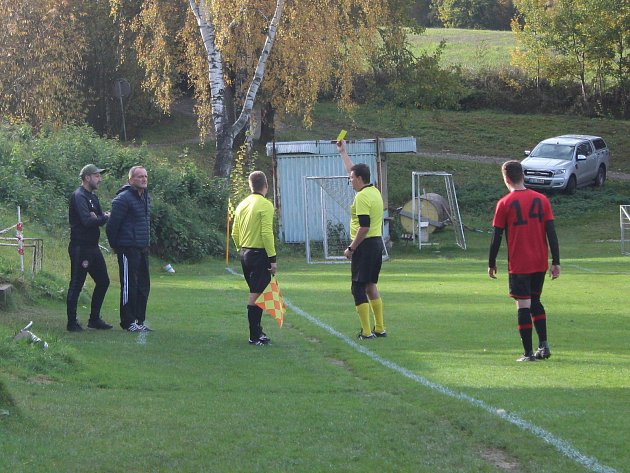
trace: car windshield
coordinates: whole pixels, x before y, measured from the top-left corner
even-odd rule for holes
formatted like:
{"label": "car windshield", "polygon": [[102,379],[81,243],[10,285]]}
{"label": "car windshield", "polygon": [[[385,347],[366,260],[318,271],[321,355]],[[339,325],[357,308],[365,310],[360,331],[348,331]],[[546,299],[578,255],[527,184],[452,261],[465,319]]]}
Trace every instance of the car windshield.
{"label": "car windshield", "polygon": [[573,158],[574,150],[574,146],[549,143],[541,143],[530,153],[529,157],[544,158],[562,160],[570,160]]}

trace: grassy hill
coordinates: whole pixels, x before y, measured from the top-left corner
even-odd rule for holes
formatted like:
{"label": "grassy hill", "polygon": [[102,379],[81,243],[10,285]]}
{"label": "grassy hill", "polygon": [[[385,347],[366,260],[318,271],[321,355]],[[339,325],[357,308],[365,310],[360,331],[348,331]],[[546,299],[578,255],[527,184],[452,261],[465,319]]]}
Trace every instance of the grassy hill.
{"label": "grassy hill", "polygon": [[511,31],[474,30],[451,28],[427,28],[422,35],[410,35],[409,40],[412,51],[417,54],[434,51],[442,40],[446,42],[446,47],[442,56],[442,64],[446,66],[459,66],[472,72],[478,72],[484,70],[496,70],[510,65],[510,49],[515,46],[515,40]]}
{"label": "grassy hill", "polygon": [[[322,102],[315,107],[312,128],[305,128],[299,118],[290,116],[280,117],[276,132],[277,141],[320,139],[334,139],[342,128],[349,131],[348,139],[360,139],[377,137],[416,136],[419,151],[491,156],[509,159],[522,159],[524,150],[531,149],[542,139],[561,134],[574,133],[601,135],[607,141],[612,153],[612,170],[630,174],[630,121],[601,118],[589,118],[573,115],[511,114],[492,111],[459,112],[447,111],[432,111],[370,106],[358,106],[350,113],[342,112],[334,103]],[[212,169],[214,143],[210,140],[203,145],[199,144],[195,119],[186,115],[177,114],[165,119],[153,128],[144,132],[137,142],[147,142],[156,155],[163,155],[176,162],[189,158],[196,160],[200,165]],[[264,150],[261,146],[257,151],[264,160]]]}

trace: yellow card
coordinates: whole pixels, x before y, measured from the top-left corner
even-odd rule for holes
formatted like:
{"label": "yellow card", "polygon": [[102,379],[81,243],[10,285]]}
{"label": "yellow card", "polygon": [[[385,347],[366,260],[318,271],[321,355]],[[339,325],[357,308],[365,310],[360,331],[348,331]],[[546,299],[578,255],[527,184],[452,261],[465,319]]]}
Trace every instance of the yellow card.
{"label": "yellow card", "polygon": [[336,141],[340,141],[344,139],[347,133],[347,131],[342,129],[339,134]]}

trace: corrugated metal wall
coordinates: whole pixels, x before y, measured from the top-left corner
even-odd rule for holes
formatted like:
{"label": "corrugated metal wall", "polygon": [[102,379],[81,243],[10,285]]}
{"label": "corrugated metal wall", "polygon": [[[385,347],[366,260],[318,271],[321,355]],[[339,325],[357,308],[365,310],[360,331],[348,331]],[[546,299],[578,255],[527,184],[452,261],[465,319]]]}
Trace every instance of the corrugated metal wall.
{"label": "corrugated metal wall", "polygon": [[[305,241],[305,225],[308,220],[309,229],[320,228],[320,221],[321,217],[319,207],[313,208],[306,213],[304,207],[304,177],[323,176],[340,176],[347,175],[339,154],[335,150],[335,155],[288,155],[278,156],[278,181],[281,223],[281,232],[283,240],[288,243],[301,243]],[[371,175],[376,177],[376,156],[368,154],[353,155],[351,157],[353,163],[365,163],[370,167]],[[320,199],[320,193],[319,186],[312,185],[308,187],[308,201],[319,205]]]}
{"label": "corrugated metal wall", "polygon": [[[349,235],[350,231],[351,206],[356,194],[349,181],[347,175],[328,177],[304,177],[303,193],[304,197],[304,208],[311,209],[319,209],[315,211],[306,213],[305,220],[305,232],[311,241],[323,241],[326,232],[331,232],[328,236],[334,235],[341,241],[346,242],[344,248],[350,243]],[[314,224],[315,217],[320,214],[318,223]],[[316,200],[312,201],[314,194]],[[323,208],[323,213],[318,211]]]}
{"label": "corrugated metal wall", "polygon": [[[326,141],[301,141],[299,142],[283,142],[275,143],[277,166],[277,174],[278,202],[280,222],[280,237],[286,243],[303,243],[306,237],[305,226],[308,221],[309,229],[321,228],[320,207],[310,208],[306,214],[304,207],[304,176],[346,176],[346,172],[334,142]],[[365,163],[370,167],[372,182],[377,182],[376,139],[347,142],[348,153],[353,163]],[[380,138],[379,145],[381,153],[407,153],[416,151],[416,138]],[[308,202],[320,203],[320,191],[317,185],[310,185],[308,189]],[[273,153],[273,143],[267,143],[267,153],[270,157]]]}
{"label": "corrugated metal wall", "polygon": [[[285,155],[294,155],[306,153],[310,154],[329,155],[338,155],[335,142],[329,141],[309,141],[275,142],[276,156]],[[400,138],[382,138],[378,140],[381,153],[405,153],[416,152],[416,139],[413,137],[404,137]],[[363,140],[349,141],[346,144],[349,154],[355,153],[360,154],[365,153],[376,154],[376,139],[367,139]],[[273,143],[267,143],[266,147],[267,155],[272,157],[273,151]]]}

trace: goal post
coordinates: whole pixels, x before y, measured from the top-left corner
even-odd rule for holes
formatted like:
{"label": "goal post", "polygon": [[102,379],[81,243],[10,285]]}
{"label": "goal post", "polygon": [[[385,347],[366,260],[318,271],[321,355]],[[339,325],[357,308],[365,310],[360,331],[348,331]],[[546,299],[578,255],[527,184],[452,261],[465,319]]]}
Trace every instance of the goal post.
{"label": "goal post", "polygon": [[630,255],[630,205],[620,205],[620,227],[621,235],[620,239],[621,243],[621,255]]}
{"label": "goal post", "polygon": [[[321,263],[346,263],[350,261],[344,256],[344,252],[351,242],[350,235],[350,210],[355,194],[347,176],[305,176],[303,188],[304,210],[305,240],[306,259],[308,264]],[[384,244],[384,259],[388,257],[387,250]]]}
{"label": "goal post", "polygon": [[[458,204],[455,187],[452,174],[444,172],[424,172],[414,171],[412,174],[412,208],[411,212],[413,241],[417,241],[419,250],[423,245],[422,231],[428,231],[427,224],[431,226],[437,223],[437,226],[452,225],[454,233],[456,245],[465,251],[467,247],[464,232],[464,228]],[[434,222],[428,219],[429,215],[423,215],[423,201],[431,200],[429,196],[436,196],[441,198],[440,193],[430,192],[433,190],[442,190],[446,193],[447,199],[446,203],[440,205],[444,214],[444,221]]]}

